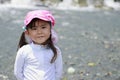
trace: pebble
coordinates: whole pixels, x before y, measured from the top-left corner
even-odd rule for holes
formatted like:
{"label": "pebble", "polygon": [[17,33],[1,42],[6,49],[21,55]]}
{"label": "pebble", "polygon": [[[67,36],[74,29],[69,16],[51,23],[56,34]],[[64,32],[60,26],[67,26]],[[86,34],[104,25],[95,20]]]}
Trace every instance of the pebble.
{"label": "pebble", "polygon": [[67,71],[69,75],[70,74],[74,74],[75,72],[75,68],[71,67],[69,67]]}
{"label": "pebble", "polygon": [[91,62],[89,62],[88,65],[89,66],[93,67],[93,66],[97,65],[95,63]]}

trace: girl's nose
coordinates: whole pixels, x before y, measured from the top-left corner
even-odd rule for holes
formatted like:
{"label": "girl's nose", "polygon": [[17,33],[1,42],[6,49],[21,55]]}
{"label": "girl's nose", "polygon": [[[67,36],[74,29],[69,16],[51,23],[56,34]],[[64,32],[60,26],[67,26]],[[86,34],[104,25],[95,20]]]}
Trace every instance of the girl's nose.
{"label": "girl's nose", "polygon": [[41,34],[42,33],[42,29],[40,28],[38,28],[37,31],[37,33]]}

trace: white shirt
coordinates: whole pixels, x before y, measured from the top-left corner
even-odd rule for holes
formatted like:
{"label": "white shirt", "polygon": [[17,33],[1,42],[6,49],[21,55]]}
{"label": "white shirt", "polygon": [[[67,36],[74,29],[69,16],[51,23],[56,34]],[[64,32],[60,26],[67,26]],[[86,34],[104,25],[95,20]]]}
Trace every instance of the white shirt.
{"label": "white shirt", "polygon": [[62,57],[60,49],[57,47],[56,46],[57,50],[57,57],[54,63],[50,63],[51,60],[53,56],[53,53],[51,49],[49,48],[47,48],[41,45],[37,45],[32,43],[27,45],[26,45],[22,47],[18,50],[15,62],[14,69],[14,73],[17,79],[20,80],[60,80],[60,79],[62,75]]}

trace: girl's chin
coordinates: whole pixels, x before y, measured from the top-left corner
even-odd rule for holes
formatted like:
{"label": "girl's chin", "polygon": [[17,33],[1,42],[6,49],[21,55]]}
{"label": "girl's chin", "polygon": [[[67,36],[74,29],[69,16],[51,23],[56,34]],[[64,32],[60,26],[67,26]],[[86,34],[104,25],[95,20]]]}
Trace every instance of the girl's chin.
{"label": "girl's chin", "polygon": [[40,42],[42,43],[35,42],[33,41],[34,44],[41,45],[46,45],[48,43],[46,42]]}

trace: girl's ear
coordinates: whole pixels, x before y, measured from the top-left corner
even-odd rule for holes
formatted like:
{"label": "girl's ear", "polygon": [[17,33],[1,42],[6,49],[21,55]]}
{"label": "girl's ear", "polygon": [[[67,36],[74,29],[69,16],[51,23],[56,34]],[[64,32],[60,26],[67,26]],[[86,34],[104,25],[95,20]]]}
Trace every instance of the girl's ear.
{"label": "girl's ear", "polygon": [[25,35],[29,35],[29,32],[27,30],[23,33],[25,33]]}
{"label": "girl's ear", "polygon": [[31,43],[32,41],[32,39],[31,39],[28,31],[27,30],[23,33],[25,33],[25,39],[27,43]]}

